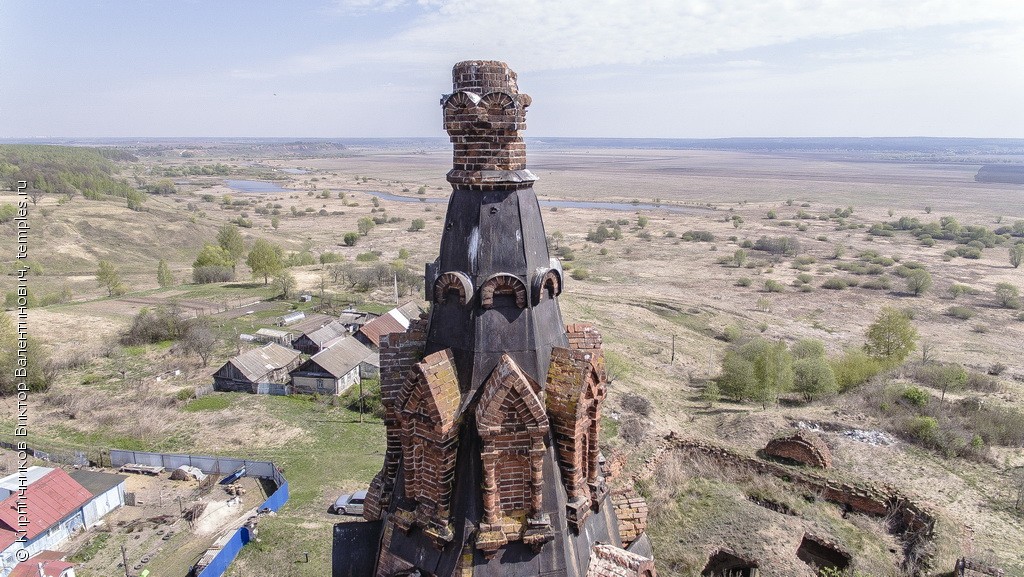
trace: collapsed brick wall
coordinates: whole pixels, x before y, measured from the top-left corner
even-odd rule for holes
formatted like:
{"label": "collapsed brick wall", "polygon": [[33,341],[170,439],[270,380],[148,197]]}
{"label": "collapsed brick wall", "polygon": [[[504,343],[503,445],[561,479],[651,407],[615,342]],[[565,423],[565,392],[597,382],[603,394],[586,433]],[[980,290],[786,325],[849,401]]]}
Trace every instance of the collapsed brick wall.
{"label": "collapsed brick wall", "polygon": [[845,483],[814,473],[736,453],[728,449],[704,441],[677,437],[674,432],[669,434],[633,478],[634,483],[652,477],[661,461],[673,452],[700,455],[710,459],[722,468],[745,468],[763,475],[772,475],[814,493],[824,499],[847,507],[851,511],[868,515],[891,517],[894,534],[898,534],[904,543],[904,564],[915,566],[920,574],[931,568],[935,554],[934,543],[938,538],[935,529],[935,514],[892,485],[866,482],[856,483]]}
{"label": "collapsed brick wall", "polygon": [[649,510],[646,500],[632,487],[613,490],[611,494],[611,501],[618,520],[618,527],[620,538],[624,547],[628,547],[646,531]]}
{"label": "collapsed brick wall", "polygon": [[786,460],[813,467],[824,469],[831,469],[832,461],[831,453],[828,447],[821,438],[813,433],[803,430],[799,430],[794,434],[770,440],[764,449],[764,453],[769,456]]}
{"label": "collapsed brick wall", "polygon": [[405,333],[392,333],[381,337],[379,352],[381,399],[385,411],[384,420],[386,432],[386,449],[384,463],[381,470],[374,478],[370,485],[364,508],[364,519],[371,521],[380,519],[382,511],[386,509],[391,501],[402,449],[402,431],[396,406],[396,400],[413,366],[422,359],[426,340],[427,319],[414,319]]}
{"label": "collapsed brick wall", "polygon": [[546,402],[552,421],[559,464],[568,498],[567,512],[570,525],[578,529],[592,509],[596,510],[607,491],[599,466],[600,454],[598,443],[600,431],[601,404],[606,396],[606,379],[600,334],[588,324],[567,325],[570,348],[554,347],[547,377]]}
{"label": "collapsed brick wall", "polygon": [[656,572],[653,560],[610,545],[597,543],[591,548],[591,560],[586,577],[656,577]]}

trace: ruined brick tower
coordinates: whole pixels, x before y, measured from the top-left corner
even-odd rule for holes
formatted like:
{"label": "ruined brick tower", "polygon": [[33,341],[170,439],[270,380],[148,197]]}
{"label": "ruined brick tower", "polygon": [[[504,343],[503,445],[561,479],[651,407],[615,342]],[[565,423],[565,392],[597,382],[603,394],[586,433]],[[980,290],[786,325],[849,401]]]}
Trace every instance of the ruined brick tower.
{"label": "ruined brick tower", "polygon": [[[636,495],[609,494],[598,448],[601,408],[605,393],[605,371],[600,335],[588,325],[564,325],[557,302],[564,283],[560,263],[548,253],[539,205],[532,186],[536,178],[526,167],[525,146],[520,135],[531,98],[518,92],[515,73],[499,61],[466,61],[453,67],[453,93],[441,97],[445,127],[454,146],[454,166],[447,176],[452,188],[438,259],[426,267],[426,292],[432,303],[429,318],[413,323],[406,333],[390,334],[381,343],[381,386],[388,442],[383,467],[370,485],[363,528],[335,528],[335,575],[471,577],[585,576],[654,577],[650,545],[643,532],[647,507]],[[374,559],[360,559],[350,548],[370,546]],[[366,539],[376,539],[380,546],[367,545]]]}

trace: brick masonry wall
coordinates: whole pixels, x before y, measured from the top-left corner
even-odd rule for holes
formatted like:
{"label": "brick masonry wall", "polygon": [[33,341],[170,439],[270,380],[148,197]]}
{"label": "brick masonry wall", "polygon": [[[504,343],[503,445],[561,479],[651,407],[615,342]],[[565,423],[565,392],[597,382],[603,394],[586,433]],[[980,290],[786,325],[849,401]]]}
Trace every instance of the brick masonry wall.
{"label": "brick masonry wall", "polygon": [[481,190],[524,187],[530,186],[535,178],[526,171],[526,149],[519,132],[526,129],[526,108],[533,102],[528,95],[519,93],[516,75],[506,64],[494,61],[467,61],[456,64],[453,70],[453,93],[442,98],[444,126],[453,144],[453,167],[447,178],[455,186]]}
{"label": "brick masonry wall", "polygon": [[632,487],[628,487],[611,491],[611,501],[616,513],[620,537],[624,547],[628,546],[646,531],[649,511],[646,500]]}
{"label": "brick masonry wall", "polygon": [[591,551],[591,560],[586,577],[656,577],[656,571],[654,565],[654,561],[619,548],[610,545],[598,543],[594,545]]}
{"label": "brick masonry wall", "polygon": [[387,508],[392,496],[402,448],[402,431],[395,402],[412,368],[422,357],[426,339],[426,329],[427,321],[423,319],[414,319],[405,333],[394,333],[382,336],[379,349],[381,398],[385,411],[384,421],[386,432],[386,452],[382,469],[370,484],[363,517],[368,520],[375,520],[380,518],[381,511]]}
{"label": "brick masonry wall", "polygon": [[674,452],[699,454],[710,458],[723,468],[747,468],[761,474],[776,476],[816,494],[829,501],[848,506],[852,511],[875,516],[892,516],[896,523],[897,530],[905,544],[904,553],[906,559],[916,559],[920,570],[927,573],[933,563],[935,542],[939,540],[935,530],[935,514],[895,487],[887,484],[840,482],[818,473],[800,470],[796,468],[747,456],[704,441],[677,437],[674,433],[670,433],[660,446],[633,477],[634,483],[651,478],[661,460]]}
{"label": "brick masonry wall", "polygon": [[799,463],[805,465],[828,470],[832,464],[831,452],[828,447],[820,437],[810,431],[799,430],[794,434],[770,440],[763,451],[766,455]]}

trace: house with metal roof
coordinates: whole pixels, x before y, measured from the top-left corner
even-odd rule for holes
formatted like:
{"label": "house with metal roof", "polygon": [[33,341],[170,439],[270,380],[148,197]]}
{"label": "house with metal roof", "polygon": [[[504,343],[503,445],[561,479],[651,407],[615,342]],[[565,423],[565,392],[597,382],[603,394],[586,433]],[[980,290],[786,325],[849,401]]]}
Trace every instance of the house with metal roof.
{"label": "house with metal roof", "polygon": [[[48,549],[57,548],[85,527],[83,508],[94,497],[91,493],[61,469],[30,467],[26,478],[35,480],[27,483],[22,494],[20,486],[0,502],[0,577],[7,577],[18,563],[17,552],[21,549],[27,550],[29,555],[34,555]],[[19,473],[0,479],[0,485],[8,485],[13,481],[20,484]],[[23,532],[26,541],[18,542],[19,531]]]}
{"label": "house with metal roof", "polygon": [[105,515],[125,504],[125,483],[128,476],[98,471],[76,470],[69,473],[69,476],[87,490],[93,497],[82,506],[83,518],[86,529],[91,528],[98,524]]}
{"label": "house with metal roof", "polygon": [[338,321],[332,320],[323,326],[316,329],[303,333],[293,340],[292,347],[307,355],[315,355],[325,349],[329,343],[338,341],[340,336],[342,339],[350,334],[346,326]]}
{"label": "house with metal roof", "polygon": [[214,382],[214,390],[256,393],[260,391],[260,385],[273,384],[285,384],[290,380],[289,372],[298,366],[301,360],[299,352],[274,343],[269,343],[262,347],[250,350],[229,360],[213,374]]}
{"label": "house with metal roof", "polygon": [[422,309],[414,302],[410,302],[395,308],[387,313],[363,325],[356,333],[356,337],[365,344],[375,349],[379,348],[380,340],[385,334],[406,332],[412,320],[418,319]]}
{"label": "house with metal roof", "polygon": [[35,555],[25,562],[19,563],[9,575],[9,577],[76,577],[73,564],[66,561],[67,553],[46,550]]}
{"label": "house with metal roof", "polygon": [[379,355],[353,337],[347,337],[340,340],[311,357],[291,372],[292,388],[294,393],[339,395],[355,384],[359,383],[362,378],[379,374]]}

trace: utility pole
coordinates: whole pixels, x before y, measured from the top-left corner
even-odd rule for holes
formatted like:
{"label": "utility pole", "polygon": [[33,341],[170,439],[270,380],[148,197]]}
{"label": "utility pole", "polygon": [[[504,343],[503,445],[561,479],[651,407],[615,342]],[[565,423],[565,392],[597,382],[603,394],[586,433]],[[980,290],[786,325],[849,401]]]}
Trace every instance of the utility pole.
{"label": "utility pole", "polygon": [[671,352],[670,363],[674,364],[675,352],[675,334],[672,335],[671,344]]}

